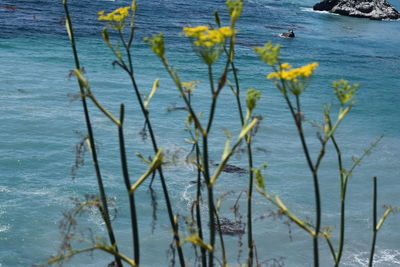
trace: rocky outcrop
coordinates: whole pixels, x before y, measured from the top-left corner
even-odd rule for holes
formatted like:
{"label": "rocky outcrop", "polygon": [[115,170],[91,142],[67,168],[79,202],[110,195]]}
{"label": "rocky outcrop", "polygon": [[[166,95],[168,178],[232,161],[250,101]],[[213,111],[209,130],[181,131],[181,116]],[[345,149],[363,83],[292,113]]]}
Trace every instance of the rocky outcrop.
{"label": "rocky outcrop", "polygon": [[395,20],[400,19],[400,13],[394,8],[385,0],[324,0],[314,5],[313,9],[319,11],[326,11],[342,15],[367,18],[374,20]]}

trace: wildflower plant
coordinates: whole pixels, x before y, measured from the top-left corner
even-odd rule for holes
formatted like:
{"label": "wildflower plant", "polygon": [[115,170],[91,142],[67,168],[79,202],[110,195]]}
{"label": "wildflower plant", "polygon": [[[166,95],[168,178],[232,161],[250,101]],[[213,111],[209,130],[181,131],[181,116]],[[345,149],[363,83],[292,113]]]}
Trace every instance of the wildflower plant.
{"label": "wildflower plant", "polygon": [[108,27],[117,31],[120,31],[124,29],[127,23],[127,21],[130,16],[131,5],[126,7],[122,7],[117,9],[112,12],[105,14],[105,11],[101,11],[97,13],[99,15],[98,20],[105,23],[107,27]]}
{"label": "wildflower plant", "polygon": [[[209,110],[196,110],[193,104],[196,86],[200,81],[183,82],[180,78],[180,73],[171,66],[168,60],[167,46],[162,33],[144,39],[154,54],[158,56],[177,89],[177,93],[183,102],[187,117],[184,126],[188,136],[183,140],[193,148],[187,159],[195,168],[196,182],[196,195],[191,207],[187,230],[182,229],[167,185],[163,168],[167,162],[164,151],[160,146],[151,120],[149,106],[159,87],[159,79],[155,79],[149,94],[145,96],[137,84],[131,50],[133,45],[135,25],[136,0],[129,6],[119,8],[107,14],[103,11],[98,12],[98,20],[104,23],[105,27],[101,33],[104,43],[110,48],[115,58],[113,64],[120,67],[127,75],[132,85],[133,92],[143,116],[143,120],[151,141],[152,153],[148,158],[137,152],[138,157],[146,164],[146,171],[135,179],[131,177],[125,145],[126,141],[124,133],[125,105],[121,103],[119,117],[114,115],[105,108],[95,96],[81,67],[76,47],[72,23],[66,0],[62,0],[67,18],[66,24],[75,62],[75,69],[73,73],[77,79],[80,90],[88,135],[87,140],[94,165],[100,196],[93,198],[105,224],[108,240],[93,239],[88,248],[78,250],[74,249],[70,240],[62,252],[49,260],[48,264],[59,263],[81,253],[100,250],[113,256],[115,260],[109,265],[121,267],[125,264],[132,266],[147,265],[141,258],[142,250],[138,218],[135,194],[148,180],[158,178],[164,198],[173,241],[170,248],[177,251],[179,266],[188,266],[194,256],[197,266],[212,267],[217,265],[217,259],[222,267],[229,267],[231,251],[226,250],[221,205],[223,197],[216,198],[215,187],[223,173],[229,167],[228,163],[241,144],[245,145],[248,160],[246,170],[248,185],[239,195],[246,194],[246,263],[241,266],[260,266],[253,236],[253,194],[254,188],[278,209],[278,214],[284,216],[309,234],[313,241],[313,252],[314,266],[320,266],[320,239],[326,239],[335,267],[340,264],[344,249],[345,237],[345,205],[347,184],[354,170],[365,157],[369,155],[380,139],[374,143],[355,161],[351,168],[345,170],[340,147],[335,137],[336,130],[355,104],[354,97],[359,86],[342,80],[333,83],[333,89],[340,105],[337,118],[333,118],[330,105],[325,106],[322,115],[322,122],[318,124],[320,149],[315,158],[311,155],[304,129],[305,115],[302,110],[301,98],[319,63],[311,63],[295,69],[288,63],[282,63],[280,56],[280,46],[269,43],[253,49],[263,62],[273,69],[266,77],[282,93],[294,122],[312,179],[315,199],[315,218],[311,223],[294,213],[282,199],[268,188],[264,173],[268,170],[265,163],[260,169],[253,165],[253,138],[261,119],[253,115],[261,98],[262,92],[251,87],[243,97],[235,62],[236,25],[243,11],[243,0],[227,0],[226,6],[229,17],[229,26],[223,27],[217,11],[215,15],[215,26],[184,27],[181,35],[188,37],[194,51],[207,66],[208,81],[202,83],[210,87]],[[132,257],[121,253],[114,231],[115,224],[110,216],[109,204],[97,155],[94,133],[87,101],[91,101],[113,124],[118,130],[120,161],[122,172],[122,182],[128,195],[132,241]],[[337,157],[338,175],[340,182],[340,223],[337,249],[331,239],[334,233],[331,228],[322,226],[322,213],[319,170],[327,149],[328,142],[332,144]],[[221,91],[229,87],[232,91],[238,113],[239,128],[235,131],[225,130],[226,138],[219,161],[213,169],[210,159],[210,140],[214,137],[215,119]],[[373,242],[370,259],[372,263],[377,233],[392,210],[389,207],[378,222],[376,214],[376,178],[374,184],[374,223]],[[217,60],[225,60],[217,76],[213,70]],[[207,206],[207,214],[201,211],[202,206]],[[108,30],[117,32],[117,36],[108,34]],[[70,216],[71,222],[76,223],[75,219]],[[88,201],[76,206],[87,205]],[[236,202],[234,213],[238,212]],[[74,209],[70,214],[78,214]],[[236,138],[232,132],[238,132]],[[193,251],[188,248],[189,244]]]}
{"label": "wildflower plant", "polygon": [[[268,193],[265,187],[265,182],[260,169],[254,169],[258,191],[273,204],[278,207],[280,212],[285,215],[293,222],[308,233],[313,238],[313,246],[314,266],[320,266],[319,251],[319,236],[324,237],[330,250],[335,266],[339,266],[341,261],[344,247],[345,229],[345,204],[348,181],[353,171],[360,161],[366,156],[370,154],[372,149],[376,147],[381,138],[372,144],[362,155],[360,160],[355,162],[348,172],[343,166],[342,153],[335,137],[335,133],[340,124],[356,102],[352,100],[358,89],[358,84],[349,85],[347,81],[343,80],[333,82],[333,91],[339,102],[340,106],[336,120],[332,120],[331,115],[331,105],[325,105],[323,112],[323,121],[318,127],[322,133],[319,137],[321,145],[319,152],[315,160],[312,157],[304,131],[304,115],[302,111],[301,95],[307,87],[309,81],[318,65],[316,62],[297,68],[293,68],[289,63],[282,63],[279,56],[280,50],[280,46],[267,43],[262,47],[257,47],[253,50],[260,56],[261,61],[272,67],[274,72],[269,73],[266,78],[273,81],[275,86],[282,94],[286,102],[296,126],[307,164],[311,174],[314,188],[315,204],[315,223],[311,224],[299,218],[287,208],[279,196]],[[319,169],[326,153],[327,146],[328,142],[332,142],[337,156],[340,184],[340,205],[341,209],[338,247],[335,249],[331,239],[331,227],[321,227],[322,214]],[[390,213],[389,207],[382,218],[382,222],[386,219],[385,215]],[[374,202],[376,205],[376,198]]]}
{"label": "wildflower plant", "polygon": [[194,51],[203,59],[206,64],[210,65],[214,63],[220,56],[222,51],[226,40],[233,35],[233,30],[229,27],[224,27],[215,29],[211,29],[207,26],[198,26],[196,27],[187,27],[183,28],[183,34],[190,39],[193,45]]}

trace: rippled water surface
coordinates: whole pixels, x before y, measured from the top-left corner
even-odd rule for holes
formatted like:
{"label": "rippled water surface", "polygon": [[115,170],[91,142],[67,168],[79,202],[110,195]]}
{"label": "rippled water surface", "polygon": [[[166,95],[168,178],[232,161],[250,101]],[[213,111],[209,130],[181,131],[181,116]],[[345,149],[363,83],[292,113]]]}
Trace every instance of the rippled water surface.
{"label": "rippled water surface", "polygon": [[[378,146],[354,173],[348,187],[347,236],[343,266],[364,266],[368,260],[372,228],[371,213],[372,177],[377,175],[379,186],[379,215],[384,204],[399,206],[400,148],[400,49],[400,29],[398,21],[373,21],[312,12],[314,1],[272,0],[248,0],[239,23],[237,58],[242,89],[255,88],[262,90],[262,98],[255,112],[264,117],[255,142],[255,166],[268,162],[267,184],[270,191],[277,193],[299,217],[313,220],[314,204],[311,181],[292,120],[280,95],[265,77],[269,70],[258,59],[251,49],[268,41],[281,43],[282,58],[298,66],[317,60],[320,65],[303,98],[304,114],[309,121],[322,119],[322,104],[335,103],[330,83],[335,80],[343,78],[360,85],[356,106],[341,126],[337,138],[343,152],[346,167],[350,168],[352,156],[359,156],[378,136],[385,135]],[[73,66],[72,56],[63,24],[64,17],[61,1],[0,0],[0,266],[28,266],[42,262],[57,251],[61,241],[58,225],[64,211],[72,207],[74,199],[98,193],[89,155],[85,156],[85,165],[77,171],[76,178],[72,180],[71,167],[75,161],[75,147],[86,133],[80,100],[72,101],[78,90],[75,80],[67,78]],[[168,108],[183,106],[182,100],[158,60],[142,41],[144,37],[161,31],[165,34],[168,59],[184,80],[201,80],[195,94],[196,110],[208,110],[207,68],[194,55],[188,42],[179,35],[183,26],[213,23],[213,10],[220,10],[223,21],[227,21],[224,1],[155,0],[138,2],[137,31],[134,48],[134,61],[139,87],[148,92],[155,78],[160,78],[160,88],[150,105],[150,111],[160,146],[183,157],[192,149],[184,140],[188,134],[183,130],[185,111],[167,112]],[[143,126],[143,119],[126,75],[112,65],[112,55],[99,38],[102,25],[96,21],[98,10],[111,11],[117,7],[127,5],[129,1],[83,0],[70,2],[80,56],[94,93],[111,112],[118,114],[119,104],[123,102],[127,106],[126,135],[131,176],[136,178],[144,172],[144,166],[134,153],[139,152],[146,156],[152,154],[150,140],[143,140],[139,133]],[[260,261],[276,259],[288,266],[311,266],[311,239],[294,225],[288,228],[283,219],[264,216],[276,210],[255,193],[254,210],[255,240]],[[114,223],[118,240],[124,253],[131,256],[131,245],[127,199],[120,170],[117,129],[92,106],[90,106],[107,193],[119,209]],[[152,234],[152,209],[147,183],[137,194],[144,266],[166,266],[169,259],[167,251],[171,239],[169,225],[159,183],[155,182],[154,188],[158,194],[158,219]],[[323,196],[323,226],[333,226],[333,243],[337,243],[339,185],[333,148],[329,145],[321,176],[321,188]],[[179,163],[166,167],[167,182],[176,213],[187,217],[196,187],[189,182],[196,178],[190,165]],[[211,157],[214,162],[219,161],[226,137],[221,129],[239,127],[238,114],[234,108],[235,100],[227,87],[222,94],[210,143]],[[394,215],[388,219],[378,236],[375,266],[400,266],[400,216]],[[246,175],[224,173],[217,185],[217,196],[233,191],[221,205],[226,217],[233,218],[230,208],[238,195],[247,186]],[[106,236],[101,220],[94,209],[79,220],[79,229],[87,231],[90,226],[93,236]],[[68,266],[106,266],[113,259],[101,253],[76,257]],[[226,237],[231,265],[237,264],[238,237]],[[306,130],[314,158],[317,151],[318,141],[313,127]],[[322,242],[322,266],[332,266],[328,247]],[[230,163],[246,168],[246,156],[235,155]],[[293,28],[297,37],[292,40],[279,38],[278,34]],[[246,250],[244,246],[240,262],[244,262]],[[17,6],[17,10],[9,10],[5,5]],[[244,198],[240,205],[245,208]]]}

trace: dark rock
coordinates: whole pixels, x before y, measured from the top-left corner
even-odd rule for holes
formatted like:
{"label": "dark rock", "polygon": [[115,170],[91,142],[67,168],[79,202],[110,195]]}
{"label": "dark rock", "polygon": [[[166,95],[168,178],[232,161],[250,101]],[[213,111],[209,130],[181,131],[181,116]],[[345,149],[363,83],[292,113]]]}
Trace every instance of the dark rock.
{"label": "dark rock", "polygon": [[[245,227],[243,223],[235,221],[233,221],[227,218],[222,217],[219,220],[221,231],[222,234],[229,235],[243,235],[245,232]],[[218,232],[219,230],[217,223],[215,224],[215,228]]]}
{"label": "dark rock", "polygon": [[168,107],[167,110],[167,112],[180,111],[188,111],[190,110],[186,107],[181,107],[171,106],[173,107]]}
{"label": "dark rock", "polygon": [[400,19],[400,13],[394,8],[385,0],[324,0],[314,5],[313,9],[319,11],[327,11],[331,13],[355,17],[359,17],[368,18],[374,20],[395,20]]}
{"label": "dark rock", "polygon": [[[221,170],[224,172],[231,173],[235,173],[244,174],[248,173],[248,170],[245,169],[234,165],[229,164],[225,164],[224,168]],[[219,166],[219,164],[214,164],[215,166]]]}
{"label": "dark rock", "polygon": [[19,7],[11,5],[1,5],[0,8],[3,8],[9,10],[13,12],[18,11],[16,10],[20,9]]}

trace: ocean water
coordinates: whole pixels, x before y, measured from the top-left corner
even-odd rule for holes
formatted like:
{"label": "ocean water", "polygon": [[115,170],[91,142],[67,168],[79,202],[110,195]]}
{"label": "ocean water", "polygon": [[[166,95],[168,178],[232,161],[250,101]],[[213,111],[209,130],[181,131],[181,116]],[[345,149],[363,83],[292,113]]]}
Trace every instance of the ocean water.
{"label": "ocean water", "polygon": [[[400,49],[400,29],[398,21],[373,21],[314,12],[311,8],[315,1],[271,0],[248,0],[238,26],[237,64],[243,90],[255,87],[263,92],[256,113],[264,117],[255,142],[255,162],[258,167],[264,162],[269,163],[266,175],[268,189],[280,195],[288,207],[300,217],[313,220],[314,204],[311,180],[292,120],[280,95],[264,77],[270,70],[259,61],[251,49],[268,41],[281,44],[282,58],[296,66],[316,61],[320,65],[302,99],[305,117],[309,120],[322,120],[322,104],[335,103],[330,82],[343,78],[360,85],[356,106],[342,124],[337,134],[338,141],[342,148],[346,167],[350,168],[352,156],[359,156],[378,136],[385,135],[377,148],[356,170],[348,185],[347,236],[342,266],[363,266],[367,264],[372,234],[372,176],[378,176],[379,214],[383,213],[383,204],[399,207],[400,177]],[[59,224],[64,212],[73,206],[73,199],[97,193],[95,178],[88,152],[85,157],[85,165],[79,168],[73,180],[71,169],[75,161],[75,147],[85,133],[81,102],[72,100],[78,92],[76,81],[67,77],[74,65],[64,26],[61,1],[0,0],[0,266],[28,266],[41,263],[56,253],[61,243]],[[166,39],[167,57],[184,80],[201,80],[195,95],[196,110],[207,110],[209,106],[206,68],[193,53],[187,41],[179,35],[183,26],[205,24],[213,22],[213,10],[219,10],[223,21],[227,21],[224,1],[157,0],[138,2],[137,31],[133,53],[138,83],[143,92],[148,92],[155,78],[160,78],[160,87],[149,108],[160,146],[184,158],[191,148],[183,140],[188,134],[182,129],[186,115],[183,111],[168,112],[168,107],[183,106],[182,100],[158,60],[143,42],[143,37],[163,31]],[[111,11],[117,7],[127,5],[128,1],[82,0],[70,2],[80,56],[94,93],[107,109],[117,115],[120,102],[127,107],[126,136],[130,171],[133,179],[142,174],[145,168],[134,152],[139,152],[147,156],[152,154],[150,140],[143,140],[139,133],[143,126],[143,119],[126,75],[120,70],[112,67],[112,55],[99,38],[102,25],[96,21],[98,10]],[[286,226],[286,219],[266,216],[276,210],[255,192],[254,222],[255,240],[260,260],[272,265],[274,259],[288,266],[312,266],[312,243],[309,237],[294,225]],[[91,105],[91,113],[107,192],[117,208],[114,224],[122,252],[132,255],[127,200],[119,163],[117,129]],[[158,195],[158,218],[152,233],[152,209],[147,183],[137,194],[143,266],[167,266],[169,261],[167,250],[171,237],[159,183],[155,182],[154,187]],[[339,184],[333,148],[329,146],[322,168],[320,181],[323,198],[323,226],[333,226],[333,242],[337,244]],[[167,182],[176,213],[186,217],[196,188],[190,182],[195,176],[192,168],[183,163],[166,167]],[[376,266],[400,266],[400,216],[395,214],[389,217],[378,236],[376,248]],[[227,87],[222,94],[211,139],[211,158],[215,163],[219,160],[226,139],[222,129],[240,127],[234,99]],[[230,192],[221,206],[226,217],[234,218],[230,207],[247,184],[246,175],[224,174],[217,183],[217,196]],[[78,228],[87,234],[89,226],[93,237],[106,236],[103,225],[96,211],[92,210],[78,219]],[[106,266],[113,258],[98,252],[75,257],[67,266]],[[226,237],[229,262],[234,265],[245,261],[246,247],[240,248],[238,237]],[[314,128],[307,127],[307,137],[315,159],[319,147]],[[333,266],[326,244],[321,240],[321,266]],[[297,36],[294,40],[278,38],[279,33],[293,28]],[[246,156],[235,155],[229,163],[246,167]],[[18,6],[16,10],[5,9],[5,5]],[[236,252],[241,249],[242,256],[238,261]],[[216,74],[221,66],[220,61],[216,66]],[[246,207],[243,198],[239,205]],[[187,261],[193,265],[193,258]]]}

